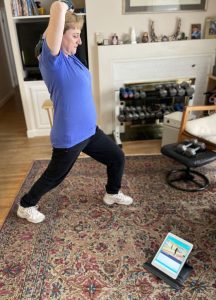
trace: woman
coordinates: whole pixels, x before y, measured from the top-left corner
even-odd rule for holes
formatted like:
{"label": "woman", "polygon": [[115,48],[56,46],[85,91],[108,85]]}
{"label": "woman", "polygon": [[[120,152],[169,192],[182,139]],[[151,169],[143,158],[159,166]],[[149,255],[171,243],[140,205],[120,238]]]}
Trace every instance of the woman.
{"label": "woman", "polygon": [[53,149],[51,160],[47,168],[40,178],[36,181],[28,193],[23,196],[18,207],[17,214],[19,217],[27,219],[29,222],[38,223],[43,221],[45,217],[38,209],[37,203],[44,194],[61,183],[73,166],[80,153],[83,152],[107,166],[107,177],[106,192],[103,198],[104,204],[111,205],[115,203],[129,205],[133,202],[132,198],[123,194],[120,190],[122,177],[124,168],[124,155],[120,148],[96,126],[96,115],[94,103],[92,95],[91,80],[90,74],[87,68],[77,59],[75,55],[77,48],[81,43],[80,35],[83,24],[83,17],[73,14],[73,8],[71,0],[67,1],[56,1],[51,5],[49,26],[46,31],[41,54],[39,58],[39,65],[43,79],[45,82],[50,93],[54,108],[54,115],[53,126],[51,130],[51,141]]}

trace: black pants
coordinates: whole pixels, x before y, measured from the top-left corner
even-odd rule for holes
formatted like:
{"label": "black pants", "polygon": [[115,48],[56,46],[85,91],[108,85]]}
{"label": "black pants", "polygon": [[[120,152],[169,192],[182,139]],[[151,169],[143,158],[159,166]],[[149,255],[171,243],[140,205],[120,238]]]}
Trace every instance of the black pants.
{"label": "black pants", "polygon": [[36,181],[28,193],[23,196],[20,202],[21,206],[26,207],[35,206],[43,195],[61,183],[71,169],[75,162],[81,152],[85,153],[96,160],[107,166],[107,175],[108,177],[106,187],[106,192],[112,194],[117,194],[121,186],[121,182],[124,169],[124,163],[125,161],[124,154],[121,149],[117,146],[113,140],[106,135],[97,127],[95,135],[70,148],[63,149],[53,148],[52,158],[47,168],[40,178]]}

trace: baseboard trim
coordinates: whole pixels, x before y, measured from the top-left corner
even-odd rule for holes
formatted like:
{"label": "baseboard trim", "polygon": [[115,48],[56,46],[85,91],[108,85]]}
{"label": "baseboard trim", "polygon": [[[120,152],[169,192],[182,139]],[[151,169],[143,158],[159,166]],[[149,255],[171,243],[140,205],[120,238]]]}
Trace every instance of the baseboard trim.
{"label": "baseboard trim", "polygon": [[27,130],[27,137],[29,138],[40,137],[45,136],[49,136],[50,134],[50,130],[52,129],[37,129],[33,130]]}
{"label": "baseboard trim", "polygon": [[14,88],[12,91],[11,91],[5,96],[1,99],[0,100],[0,108],[4,106],[2,105],[5,105],[6,102],[13,96],[14,96],[15,92]]}

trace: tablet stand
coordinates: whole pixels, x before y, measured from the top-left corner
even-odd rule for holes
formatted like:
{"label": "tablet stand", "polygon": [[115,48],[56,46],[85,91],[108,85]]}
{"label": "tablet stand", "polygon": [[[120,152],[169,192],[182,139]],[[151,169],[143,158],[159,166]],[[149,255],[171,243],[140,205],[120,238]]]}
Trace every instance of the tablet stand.
{"label": "tablet stand", "polygon": [[173,288],[177,290],[181,288],[193,269],[191,266],[186,263],[184,265],[177,278],[178,279],[174,279],[167,275],[163,272],[158,269],[151,264],[152,260],[151,258],[149,261],[148,261],[144,264],[144,268],[149,271],[153,274],[161,279]]}

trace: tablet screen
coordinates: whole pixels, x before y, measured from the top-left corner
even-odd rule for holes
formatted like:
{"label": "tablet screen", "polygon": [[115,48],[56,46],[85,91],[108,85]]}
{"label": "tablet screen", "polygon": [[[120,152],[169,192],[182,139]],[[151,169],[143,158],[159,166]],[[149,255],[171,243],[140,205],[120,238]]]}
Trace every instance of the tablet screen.
{"label": "tablet screen", "polygon": [[152,261],[152,265],[159,269],[172,278],[175,279],[177,278],[192,249],[193,245],[185,240],[182,239],[175,235],[171,233],[168,233],[160,248]]}

